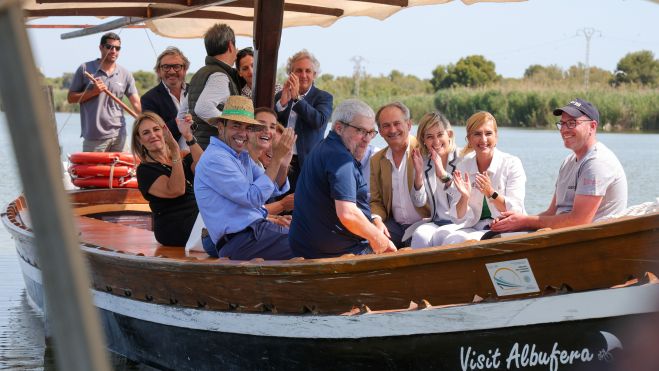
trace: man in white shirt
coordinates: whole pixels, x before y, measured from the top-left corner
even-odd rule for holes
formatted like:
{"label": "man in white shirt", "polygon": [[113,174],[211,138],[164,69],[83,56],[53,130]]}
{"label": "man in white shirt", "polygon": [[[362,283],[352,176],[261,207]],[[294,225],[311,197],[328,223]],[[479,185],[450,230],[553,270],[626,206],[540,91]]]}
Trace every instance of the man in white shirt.
{"label": "man in white shirt", "polygon": [[209,120],[219,117],[222,113],[224,105],[228,97],[234,95],[240,95],[240,81],[237,71],[233,68],[237,55],[237,50],[235,44],[235,35],[232,29],[227,25],[218,23],[210,28],[204,35],[204,42],[207,53],[205,60],[205,66],[195,73],[190,82],[188,90],[187,103],[183,102],[181,106],[181,111],[188,110],[192,116],[196,126],[194,134],[200,146],[204,149],[209,145],[210,137],[218,136],[218,130],[209,124]]}
{"label": "man in white shirt", "polygon": [[415,138],[409,135],[412,123],[409,110],[406,106],[399,102],[393,102],[380,108],[376,115],[376,120],[380,134],[387,142],[388,146],[376,153],[371,160],[370,185],[371,195],[370,206],[375,225],[389,237],[397,248],[405,247],[410,241],[401,241],[405,231],[409,226],[430,215],[429,210],[426,206],[418,208],[413,205],[410,194],[413,184],[413,176],[412,149],[417,147],[417,142]]}
{"label": "man in white shirt", "polygon": [[623,167],[613,152],[596,139],[596,130],[600,119],[598,109],[587,101],[577,98],[564,106],[553,111],[554,116],[561,116],[561,120],[556,123],[566,148],[574,151],[563,162],[560,169],[553,198],[548,209],[537,215],[523,215],[511,212],[504,212],[501,217],[491,225],[492,232],[502,232],[566,227],[590,223],[606,216],[617,214],[625,210],[627,202],[627,182]]}

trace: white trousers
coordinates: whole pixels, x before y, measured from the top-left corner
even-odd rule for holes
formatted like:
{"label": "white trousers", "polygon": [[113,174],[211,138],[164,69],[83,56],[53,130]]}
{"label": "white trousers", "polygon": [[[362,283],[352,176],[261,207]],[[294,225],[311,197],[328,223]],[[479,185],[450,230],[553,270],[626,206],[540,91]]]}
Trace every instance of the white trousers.
{"label": "white trousers", "polygon": [[415,231],[412,236],[411,245],[412,248],[420,248],[436,246],[441,246],[444,242],[444,238],[461,227],[455,224],[448,224],[441,226],[439,226],[432,222],[420,225]]}
{"label": "white trousers", "polygon": [[480,240],[483,235],[488,231],[483,229],[491,224],[492,219],[487,219],[481,220],[472,227],[470,228],[465,228],[453,231],[444,238],[443,243],[445,245],[459,243],[469,240]]}

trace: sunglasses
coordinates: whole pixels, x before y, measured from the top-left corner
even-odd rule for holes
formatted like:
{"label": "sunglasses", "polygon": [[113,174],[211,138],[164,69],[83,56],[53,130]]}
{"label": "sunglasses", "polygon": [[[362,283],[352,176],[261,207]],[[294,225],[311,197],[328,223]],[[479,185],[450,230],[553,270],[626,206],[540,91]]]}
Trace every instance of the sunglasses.
{"label": "sunglasses", "polygon": [[121,50],[121,46],[117,46],[109,44],[108,45],[107,43],[103,45],[106,50],[109,50],[113,49],[117,51],[119,51]]}

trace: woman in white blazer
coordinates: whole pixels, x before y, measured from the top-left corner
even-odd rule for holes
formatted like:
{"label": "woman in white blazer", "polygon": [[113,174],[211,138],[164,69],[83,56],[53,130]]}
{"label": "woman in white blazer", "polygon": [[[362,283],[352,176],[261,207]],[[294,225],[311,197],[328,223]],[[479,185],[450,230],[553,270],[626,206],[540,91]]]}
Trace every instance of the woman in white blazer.
{"label": "woman in white blazer", "polygon": [[426,218],[409,228],[413,231],[411,243],[411,248],[417,248],[442,245],[443,239],[441,231],[453,231],[462,227],[452,223],[449,213],[451,198],[457,195],[456,191],[451,192],[452,174],[456,169],[460,159],[455,143],[454,133],[447,118],[439,112],[430,112],[423,116],[419,123],[417,134],[417,141],[421,147],[413,151],[412,156],[414,167],[414,186],[411,192],[412,201],[415,207],[421,207],[429,203],[432,218]]}
{"label": "woman in white blazer", "polygon": [[524,204],[526,176],[521,162],[519,158],[496,149],[498,137],[496,120],[489,112],[477,112],[467,120],[467,144],[462,152],[463,158],[454,174],[453,184],[459,195],[453,199],[449,212],[452,221],[457,224],[463,224],[463,228],[446,234],[443,244],[458,243],[467,240],[479,240],[487,231],[491,222],[505,211],[514,211],[520,213],[525,213]]}

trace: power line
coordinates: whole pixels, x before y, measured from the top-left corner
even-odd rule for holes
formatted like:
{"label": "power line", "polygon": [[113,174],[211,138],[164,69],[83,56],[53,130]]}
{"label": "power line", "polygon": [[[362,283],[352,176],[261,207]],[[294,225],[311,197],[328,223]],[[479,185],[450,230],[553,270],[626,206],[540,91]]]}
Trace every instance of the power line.
{"label": "power line", "polygon": [[590,68],[589,64],[590,44],[592,36],[597,35],[601,37],[602,35],[601,31],[597,30],[593,28],[584,28],[577,31],[577,36],[582,35],[586,38],[586,48],[585,63],[585,67],[584,80],[585,90],[588,90],[589,86],[589,78]]}
{"label": "power line", "polygon": [[355,83],[355,88],[354,95],[359,98],[360,90],[360,80],[365,71],[364,66],[363,68],[362,63],[366,61],[363,57],[359,56],[354,56],[349,60],[354,63],[353,72],[353,76]]}

